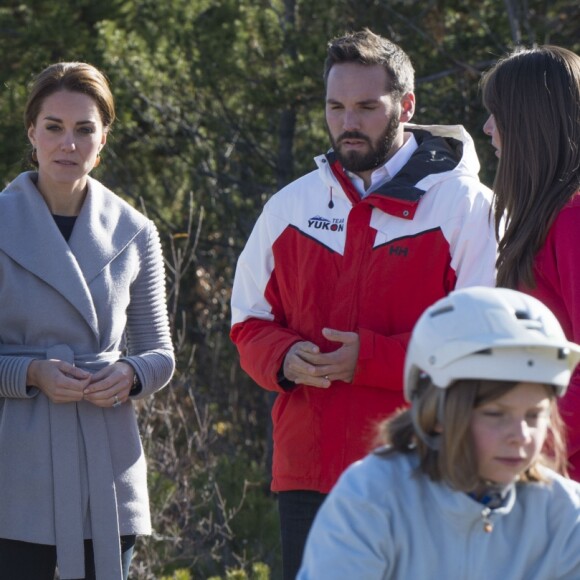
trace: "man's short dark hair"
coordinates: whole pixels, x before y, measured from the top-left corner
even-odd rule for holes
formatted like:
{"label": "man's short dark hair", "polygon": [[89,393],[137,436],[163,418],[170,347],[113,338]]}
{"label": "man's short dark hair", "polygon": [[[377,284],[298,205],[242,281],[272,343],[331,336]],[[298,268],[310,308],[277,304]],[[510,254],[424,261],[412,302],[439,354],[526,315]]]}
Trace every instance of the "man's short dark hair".
{"label": "man's short dark hair", "polygon": [[400,97],[409,92],[414,91],[414,69],[408,55],[397,45],[389,40],[382,37],[365,28],[361,31],[350,33],[332,40],[328,43],[327,57],[324,66],[324,82],[326,87],[331,68],[336,64],[353,62],[365,65],[381,65],[386,70],[390,83],[388,90]]}

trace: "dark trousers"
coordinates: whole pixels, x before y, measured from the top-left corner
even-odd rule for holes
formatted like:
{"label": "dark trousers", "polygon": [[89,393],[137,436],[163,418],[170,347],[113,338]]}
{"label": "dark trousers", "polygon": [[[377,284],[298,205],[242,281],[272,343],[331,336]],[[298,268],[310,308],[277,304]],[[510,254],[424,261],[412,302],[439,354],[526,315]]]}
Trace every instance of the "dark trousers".
{"label": "dark trousers", "polygon": [[[0,538],[0,579],[5,580],[54,580],[56,568],[56,546],[50,545],[38,544]],[[123,576],[124,580],[127,580],[136,536],[122,536],[120,540],[121,544]],[[92,540],[85,540],[84,544],[85,554],[85,578],[80,580],[96,580]]]}
{"label": "dark trousers", "polygon": [[283,567],[283,580],[295,580],[300,567],[308,534],[317,512],[327,495],[313,491],[303,491],[292,491],[278,492],[278,505],[280,521]]}

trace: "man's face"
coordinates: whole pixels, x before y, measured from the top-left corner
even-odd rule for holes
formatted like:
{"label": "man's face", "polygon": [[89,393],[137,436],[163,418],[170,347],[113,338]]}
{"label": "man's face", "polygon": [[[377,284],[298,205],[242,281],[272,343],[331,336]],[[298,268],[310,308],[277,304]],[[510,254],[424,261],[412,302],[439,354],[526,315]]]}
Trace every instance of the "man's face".
{"label": "man's face", "polygon": [[356,63],[343,63],[332,66],[327,81],[326,106],[326,120],[333,149],[344,168],[357,174],[364,178],[369,177],[373,170],[385,163],[403,144],[403,128],[400,123],[411,119],[414,108],[414,96],[410,92],[400,100],[393,99],[389,93],[389,83],[386,70],[380,65],[363,65]]}

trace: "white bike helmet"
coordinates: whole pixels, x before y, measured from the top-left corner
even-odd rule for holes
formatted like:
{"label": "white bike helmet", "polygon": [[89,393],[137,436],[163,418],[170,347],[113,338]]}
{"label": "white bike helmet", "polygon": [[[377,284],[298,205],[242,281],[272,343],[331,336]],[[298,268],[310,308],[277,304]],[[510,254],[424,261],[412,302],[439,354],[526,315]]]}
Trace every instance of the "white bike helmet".
{"label": "white bike helmet", "polygon": [[458,379],[480,379],[553,384],[558,395],[563,397],[575,366],[580,360],[580,347],[566,339],[559,323],[550,310],[537,299],[517,291],[502,288],[470,287],[453,292],[427,309],[415,325],[407,353],[405,368],[405,397],[410,403],[417,391],[420,377],[426,373],[435,386],[445,389]]}

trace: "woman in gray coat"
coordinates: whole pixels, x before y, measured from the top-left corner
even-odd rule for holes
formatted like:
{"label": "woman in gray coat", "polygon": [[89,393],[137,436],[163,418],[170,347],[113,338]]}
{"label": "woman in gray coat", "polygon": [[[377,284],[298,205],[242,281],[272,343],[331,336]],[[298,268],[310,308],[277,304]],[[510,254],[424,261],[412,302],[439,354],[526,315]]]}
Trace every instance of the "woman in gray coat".
{"label": "woman in gray coat", "polygon": [[163,264],[159,236],[153,223],[87,174],[101,161],[99,155],[115,116],[113,99],[106,79],[95,67],[82,63],[61,63],[49,66],[35,79],[26,108],[25,121],[37,171],[20,174],[0,195],[0,578],[52,580],[57,566],[62,579],[93,578],[103,580],[127,578],[135,535],[151,533],[146,478],[146,466],[132,401],[152,394],[168,383],[175,367],[167,314]]}

